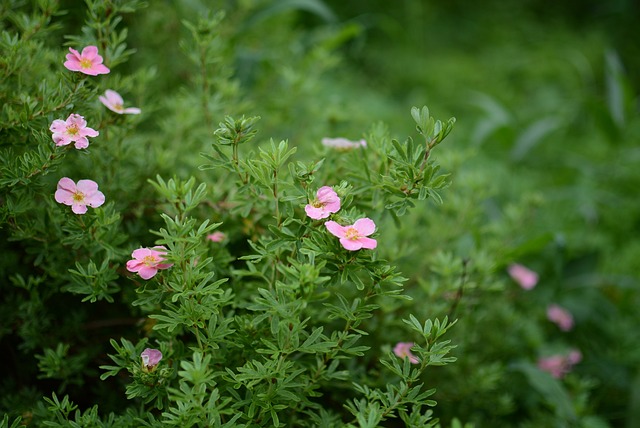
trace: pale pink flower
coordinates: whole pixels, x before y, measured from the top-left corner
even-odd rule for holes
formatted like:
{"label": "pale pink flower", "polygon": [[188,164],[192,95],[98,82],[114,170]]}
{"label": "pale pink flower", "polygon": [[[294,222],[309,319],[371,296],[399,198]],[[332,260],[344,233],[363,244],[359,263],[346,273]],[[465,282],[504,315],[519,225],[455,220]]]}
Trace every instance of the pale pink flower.
{"label": "pale pink flower", "polygon": [[525,290],[529,290],[535,287],[538,281],[538,274],[524,266],[519,264],[513,264],[508,267],[508,272],[511,277]]}
{"label": "pale pink flower", "polygon": [[72,207],[72,211],[76,214],[85,214],[88,206],[95,208],[101,206],[105,201],[105,197],[103,193],[98,190],[98,184],[91,180],[79,180],[77,184],[69,178],[64,177],[57,183],[57,189],[54,196],[56,201]]}
{"label": "pale pink flower", "polygon": [[409,358],[410,363],[415,364],[419,364],[419,359],[411,352],[410,348],[414,346],[414,342],[398,342],[394,348],[393,351],[395,355],[401,358]]}
{"label": "pale pink flower", "polygon": [[340,209],[341,203],[340,199],[335,191],[330,186],[322,186],[317,192],[315,199],[305,206],[305,213],[311,218],[317,220],[326,218]]}
{"label": "pale pink flower", "polygon": [[225,240],[226,238],[226,234],[220,231],[216,231],[216,232],[207,235],[207,240],[209,240],[213,242],[221,242]]}
{"label": "pale pink flower", "polygon": [[101,74],[106,74],[111,71],[103,64],[102,65],[103,59],[98,53],[98,48],[95,46],[88,46],[83,49],[81,54],[76,50],[69,48],[70,53],[66,55],[67,61],[64,62],[64,65],[68,70],[81,72],[85,74],[95,76]]}
{"label": "pale pink flower", "polygon": [[573,328],[574,320],[572,314],[567,310],[555,304],[550,304],[547,309],[547,318],[551,321],[555,323],[562,331],[569,331]]}
{"label": "pale pink flower", "polygon": [[137,249],[132,252],[132,260],[127,261],[126,268],[131,272],[137,272],[141,278],[147,280],[155,276],[158,270],[167,269],[174,265],[170,263],[165,263],[166,249],[164,246],[157,246],[152,248],[141,248]]}
{"label": "pale pink flower", "polygon": [[537,363],[538,368],[551,374],[553,377],[558,379],[570,372],[574,365],[580,362],[582,358],[582,355],[580,351],[575,349],[570,351],[568,355],[554,355],[547,357],[540,358]]}
{"label": "pale pink flower", "polygon": [[366,140],[362,139],[358,141],[352,141],[345,138],[323,138],[321,142],[324,146],[332,148],[339,151],[347,151],[362,147],[364,149],[367,145]]}
{"label": "pale pink flower", "polygon": [[341,244],[346,250],[355,251],[362,248],[369,249],[374,249],[377,245],[377,241],[374,239],[366,237],[375,232],[375,224],[370,218],[360,218],[353,225],[343,226],[334,221],[328,221],[324,223],[329,232],[340,239]]}
{"label": "pale pink flower", "polygon": [[160,350],[150,348],[146,348],[141,354],[142,364],[144,370],[149,371],[153,370],[159,363],[163,356]]}
{"label": "pale pink flower", "polygon": [[99,96],[100,102],[112,111],[119,114],[140,114],[141,112],[140,108],[132,107],[124,108],[124,102],[120,94],[113,90],[107,89],[104,96]]}
{"label": "pale pink flower", "polygon": [[50,131],[53,133],[52,138],[56,145],[57,146],[64,146],[74,142],[75,148],[78,149],[85,149],[89,144],[88,137],[95,137],[99,135],[99,132],[91,128],[87,127],[87,123],[82,115],[72,114],[65,120],[57,119],[52,122],[50,126]]}

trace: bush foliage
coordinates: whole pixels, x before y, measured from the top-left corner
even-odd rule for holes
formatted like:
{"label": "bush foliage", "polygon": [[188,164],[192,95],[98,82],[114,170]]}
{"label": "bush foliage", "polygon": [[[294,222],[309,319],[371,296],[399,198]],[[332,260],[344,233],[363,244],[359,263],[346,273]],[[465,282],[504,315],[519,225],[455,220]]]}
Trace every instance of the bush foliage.
{"label": "bush foliage", "polygon": [[[0,349],[4,357],[0,394],[1,427],[39,426],[414,427],[584,427],[635,426],[638,422],[638,255],[637,235],[640,206],[633,193],[640,183],[634,168],[640,131],[637,95],[624,65],[635,47],[621,44],[623,28],[611,36],[595,26],[583,38],[552,22],[541,23],[537,1],[511,15],[489,1],[491,13],[453,3],[442,7],[406,0],[393,12],[377,1],[364,11],[350,3],[311,1],[180,2],[9,0],[0,5],[0,276]],[[96,132],[85,148],[57,143],[51,127],[77,114]],[[95,45],[110,71],[96,76],[68,69],[65,55]],[[318,219],[307,208],[322,207],[321,187],[330,186],[341,206]],[[100,99],[110,89],[122,95],[125,107],[140,107],[141,114],[127,114]],[[83,179],[95,182],[105,199],[82,200]],[[366,237],[378,244],[353,251],[344,245]],[[509,33],[504,21],[513,14],[526,29]],[[64,202],[63,177],[77,185]],[[338,136],[354,141],[350,147],[331,146]],[[376,224],[373,234],[363,231],[361,218]],[[148,348],[163,353],[159,362],[149,360]],[[346,227],[340,238],[327,220]],[[529,35],[548,36],[531,47]],[[457,20],[465,24],[459,34],[450,30]],[[84,126],[67,131],[74,139]],[[561,53],[555,41],[567,42]]]}

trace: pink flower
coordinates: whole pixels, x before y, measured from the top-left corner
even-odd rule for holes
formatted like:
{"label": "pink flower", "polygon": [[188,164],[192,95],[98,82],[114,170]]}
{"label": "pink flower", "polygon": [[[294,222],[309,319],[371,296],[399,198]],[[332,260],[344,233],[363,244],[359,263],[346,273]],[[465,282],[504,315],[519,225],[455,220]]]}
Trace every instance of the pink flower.
{"label": "pink flower", "polygon": [[165,261],[166,249],[164,246],[157,246],[152,248],[141,248],[137,249],[132,252],[132,260],[127,261],[126,268],[131,272],[137,272],[141,278],[147,280],[155,276],[158,270],[167,269],[173,266],[173,264],[167,263],[162,263]]}
{"label": "pink flower", "polygon": [[85,74],[95,76],[101,74],[106,74],[111,71],[103,64],[102,65],[103,59],[98,53],[98,48],[95,46],[88,46],[83,49],[81,54],[77,51],[71,48],[68,49],[71,53],[66,55],[67,61],[64,62],[64,65],[68,70],[81,72]]}
{"label": "pink flower", "polygon": [[360,218],[353,225],[343,226],[334,221],[327,221],[325,225],[329,232],[340,239],[341,244],[346,250],[355,251],[362,248],[369,249],[374,249],[377,245],[377,240],[366,237],[375,232],[375,224],[370,218]]}
{"label": "pink flower", "polygon": [[66,121],[59,119],[54,120],[50,126],[50,130],[53,133],[52,138],[56,145],[57,146],[64,146],[74,142],[75,148],[78,149],[85,149],[89,144],[88,137],[95,137],[99,135],[99,132],[93,129],[88,127],[84,117],[77,114],[71,114]]}
{"label": "pink flower", "polygon": [[77,184],[69,178],[64,177],[57,183],[57,189],[54,196],[56,201],[72,207],[72,211],[76,214],[85,214],[88,206],[95,208],[101,206],[105,201],[105,197],[103,193],[99,191],[97,183],[91,180],[79,180]]}
{"label": "pink flower", "polygon": [[522,265],[518,264],[513,264],[508,267],[508,272],[511,277],[525,290],[529,290],[535,287],[538,281],[538,274]]}
{"label": "pink flower", "polygon": [[146,348],[141,354],[142,363],[144,371],[150,371],[154,369],[159,363],[163,356],[160,350],[150,348]]}
{"label": "pink flower", "polygon": [[215,232],[207,235],[207,240],[209,240],[213,242],[222,242],[226,238],[226,234],[222,232],[218,231]]}
{"label": "pink flower", "polygon": [[333,148],[339,151],[347,151],[362,147],[364,149],[367,145],[366,140],[362,139],[358,141],[351,141],[347,139],[343,138],[322,138],[322,144],[327,147]]}
{"label": "pink flower", "polygon": [[558,325],[559,328],[563,331],[569,331],[573,328],[574,322],[573,316],[570,312],[563,308],[557,305],[553,304],[548,306],[547,311],[547,318],[551,321]]}
{"label": "pink flower", "polygon": [[394,348],[393,351],[395,355],[401,358],[409,358],[410,363],[414,364],[418,364],[419,362],[418,358],[411,352],[410,348],[414,346],[414,342],[398,342]]}
{"label": "pink flower", "polygon": [[538,368],[551,374],[555,378],[559,379],[569,372],[570,372],[574,365],[580,362],[582,358],[582,355],[579,350],[570,350],[569,355],[553,355],[548,357],[540,358],[537,363]]}
{"label": "pink flower", "polygon": [[305,206],[305,211],[310,218],[317,220],[326,218],[330,216],[330,214],[337,212],[340,208],[341,202],[336,192],[330,186],[322,186],[317,192],[315,199]]}
{"label": "pink flower", "polygon": [[124,102],[120,94],[115,91],[107,89],[104,96],[99,96],[100,102],[112,111],[119,114],[140,114],[141,112],[140,108],[132,107],[124,108],[123,106]]}

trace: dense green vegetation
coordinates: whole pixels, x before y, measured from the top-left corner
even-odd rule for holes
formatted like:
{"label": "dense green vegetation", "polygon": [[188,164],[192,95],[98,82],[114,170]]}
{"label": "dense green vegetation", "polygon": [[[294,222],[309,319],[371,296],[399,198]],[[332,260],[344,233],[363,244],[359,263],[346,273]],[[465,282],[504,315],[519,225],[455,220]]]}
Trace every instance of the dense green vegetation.
{"label": "dense green vegetation", "polygon": [[[634,427],[640,424],[639,280],[640,275],[639,118],[640,6],[630,0],[606,2],[402,1],[239,0],[235,1],[7,1],[0,5],[0,247],[1,255],[0,351],[9,360],[0,373],[0,412],[7,414],[0,426],[111,426],[337,426],[546,427]],[[303,207],[321,185],[333,185],[342,199],[342,224],[367,216],[375,220],[378,247],[350,257],[322,227],[306,218]],[[53,199],[57,181],[62,177],[94,178],[106,195],[106,205],[79,217]],[[86,152],[53,146],[49,124],[74,112],[83,114],[100,133]],[[146,282],[125,269],[133,249],[166,244],[174,267]],[[96,44],[112,72],[102,76],[80,76],[63,68],[64,54]],[[424,106],[443,123],[455,116],[455,126],[444,142],[425,155],[422,146],[438,132],[421,130],[411,106]],[[96,100],[107,89],[115,89],[143,114],[117,117]],[[539,360],[579,349],[581,360],[557,378],[539,368]],[[325,137],[365,138],[367,149],[337,153],[319,143]],[[535,288],[523,289],[507,272],[512,264],[522,264],[539,274]],[[574,323],[566,332],[548,319],[547,308],[556,303],[571,312]],[[164,356],[157,371],[140,368],[140,352],[147,347],[162,349]],[[422,365],[393,355],[395,343],[414,341]],[[206,240],[217,224],[227,237],[221,245]],[[415,151],[424,162],[402,163]],[[412,178],[428,171],[434,174],[414,182]],[[439,323],[458,320],[449,330]]]}

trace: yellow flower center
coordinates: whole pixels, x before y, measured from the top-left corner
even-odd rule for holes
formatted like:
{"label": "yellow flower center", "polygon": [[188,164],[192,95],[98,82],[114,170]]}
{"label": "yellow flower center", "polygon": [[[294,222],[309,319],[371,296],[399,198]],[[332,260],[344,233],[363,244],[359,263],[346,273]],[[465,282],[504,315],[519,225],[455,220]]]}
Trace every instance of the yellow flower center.
{"label": "yellow flower center", "polygon": [[75,192],[74,192],[72,197],[75,202],[83,202],[85,198],[85,196],[82,192],[78,191],[77,191]]}
{"label": "yellow flower center", "polygon": [[146,266],[151,267],[155,266],[155,265],[157,262],[156,258],[152,255],[148,255],[143,258],[143,262]]}
{"label": "yellow flower center", "polygon": [[74,124],[67,127],[67,134],[74,136],[78,134],[79,130],[77,125]]}
{"label": "yellow flower center", "polygon": [[93,64],[91,60],[87,59],[81,59],[80,61],[81,67],[85,69],[89,69],[91,68]]}
{"label": "yellow flower center", "polygon": [[358,232],[355,228],[351,227],[349,227],[345,232],[345,234],[346,238],[352,240],[356,240],[360,237]]}
{"label": "yellow flower center", "polygon": [[123,109],[123,104],[114,104],[113,106],[115,110],[120,111],[124,110]]}

